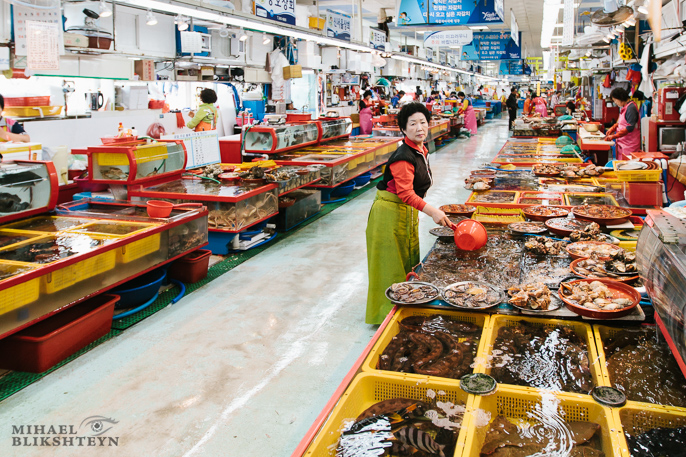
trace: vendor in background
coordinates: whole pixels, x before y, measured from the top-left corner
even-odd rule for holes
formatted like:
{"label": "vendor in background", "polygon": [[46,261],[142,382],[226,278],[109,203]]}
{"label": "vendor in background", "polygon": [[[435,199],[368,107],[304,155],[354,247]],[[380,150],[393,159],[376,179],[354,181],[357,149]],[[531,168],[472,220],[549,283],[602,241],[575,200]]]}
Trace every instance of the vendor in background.
{"label": "vendor in background", "polygon": [[192,118],[186,125],[187,127],[197,132],[213,130],[216,129],[218,114],[217,110],[214,104],[217,100],[217,96],[215,91],[209,88],[201,91],[200,96],[202,103],[199,107],[197,113],[190,111],[188,115]]}
{"label": "vendor in background", "polygon": [[362,98],[359,102],[360,132],[363,135],[368,135],[372,133],[373,126],[372,119],[372,93],[370,90],[366,90],[363,94]]}
{"label": "vendor in background", "polygon": [[405,93],[403,90],[399,90],[391,99],[391,105],[393,108],[397,108],[399,103],[400,103],[400,100],[404,97]]}
{"label": "vendor in background", "polygon": [[423,144],[427,137],[431,115],[428,109],[422,103],[409,103],[402,108],[397,116],[398,126],[405,137],[402,143],[389,159],[382,179],[377,186],[377,194],[370,211],[366,233],[369,285],[365,323],[380,325],[393,306],[385,296],[384,291],[394,283],[405,281],[405,277],[420,260],[418,228],[418,212],[421,211],[431,217],[435,223],[444,226],[452,225],[444,212],[428,204],[423,200],[433,181],[428,159],[428,150]]}
{"label": "vendor in background", "polygon": [[509,118],[509,129],[512,130],[517,113],[518,107],[518,97],[516,89],[512,87],[510,95],[506,101],[506,105],[508,110]]}
{"label": "vendor in background", "polygon": [[505,89],[501,89],[501,95],[500,100],[503,105],[505,105],[507,101],[507,97]]}
{"label": "vendor in background", "polygon": [[573,116],[576,110],[576,106],[574,102],[570,100],[566,104],[566,111],[568,115]]}
{"label": "vendor in background", "polygon": [[551,101],[550,105],[553,110],[555,106],[561,103],[561,91],[559,91],[559,90],[554,93],[553,93],[551,97]]}
{"label": "vendor in background", "polygon": [[548,115],[547,106],[545,101],[543,97],[537,96],[533,101],[534,111],[542,117],[547,117]]}
{"label": "vendor in background", "polygon": [[459,92],[458,97],[462,105],[459,107],[458,114],[464,114],[464,128],[468,133],[468,135],[472,135],[477,133],[477,123],[475,113],[471,102],[466,96],[464,92]]}
{"label": "vendor in background", "polygon": [[[0,116],[0,141],[6,142],[10,141],[15,142],[30,142],[30,136],[25,131],[22,125],[11,119]],[[4,97],[0,94],[0,114],[4,109]]]}
{"label": "vendor in background", "polygon": [[640,120],[637,106],[635,102],[629,100],[629,94],[624,88],[616,88],[611,91],[610,96],[614,102],[620,109],[619,121],[607,131],[605,138],[608,141],[615,140],[616,150],[616,157],[620,159],[633,153],[641,150]]}
{"label": "vendor in background", "polygon": [[525,101],[524,102],[523,111],[523,115],[527,116],[531,114],[533,111],[533,103],[531,97],[531,93],[527,92]]}

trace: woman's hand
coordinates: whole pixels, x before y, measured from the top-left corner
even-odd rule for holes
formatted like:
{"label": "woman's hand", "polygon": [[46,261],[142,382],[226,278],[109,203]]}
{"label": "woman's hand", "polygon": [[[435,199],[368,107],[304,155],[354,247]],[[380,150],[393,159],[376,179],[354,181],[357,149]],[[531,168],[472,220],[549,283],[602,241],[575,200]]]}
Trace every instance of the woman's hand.
{"label": "woman's hand", "polygon": [[435,223],[442,226],[451,227],[453,224],[448,218],[446,214],[442,211],[432,206],[427,204],[425,207],[423,212],[431,217]]}

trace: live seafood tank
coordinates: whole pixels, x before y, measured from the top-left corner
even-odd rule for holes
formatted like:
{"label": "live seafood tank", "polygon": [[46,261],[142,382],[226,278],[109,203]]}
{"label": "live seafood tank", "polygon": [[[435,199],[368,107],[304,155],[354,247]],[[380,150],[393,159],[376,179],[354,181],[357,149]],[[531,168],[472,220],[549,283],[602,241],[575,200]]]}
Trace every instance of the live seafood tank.
{"label": "live seafood tank", "polygon": [[0,163],[0,223],[18,219],[53,209],[57,201],[58,180],[52,162],[24,161]]}
{"label": "live seafood tank", "polygon": [[643,282],[655,306],[657,323],[667,339],[674,354],[682,363],[682,371],[686,374],[683,363],[686,358],[686,292],[686,227],[686,221],[676,218],[661,210],[647,210],[648,216],[638,238],[637,265]]}
{"label": "live seafood tank", "polygon": [[314,144],[318,141],[319,135],[319,129],[316,123],[308,123],[306,124],[295,124],[280,126],[260,126],[252,127],[245,133],[244,142],[245,151],[252,153],[279,153]]}
{"label": "live seafood tank", "polygon": [[88,200],[81,200],[61,205],[58,209],[59,215],[43,215],[0,226],[0,338],[13,333],[63,307],[105,290],[118,283],[207,244],[207,212],[205,208],[176,210],[167,218],[149,218],[144,205],[133,202],[92,202]]}
{"label": "live seafood tank", "polygon": [[279,193],[277,184],[258,185],[254,186],[246,185],[227,185],[208,180],[184,178],[165,183],[130,191],[129,195],[133,198],[144,200],[163,200],[178,204],[201,202],[209,209],[208,222],[210,230],[235,233],[242,231],[278,213],[278,197]]}
{"label": "live seafood tank", "polygon": [[342,118],[328,119],[323,118],[317,121],[320,124],[321,132],[319,139],[320,142],[326,142],[348,136],[352,133],[352,120],[346,116]]}
{"label": "live seafood tank", "polygon": [[121,184],[131,184],[144,182],[177,175],[185,169],[186,161],[186,152],[182,141],[163,141],[148,143],[142,141],[128,144],[89,147],[86,152],[88,163],[89,181],[98,183]]}

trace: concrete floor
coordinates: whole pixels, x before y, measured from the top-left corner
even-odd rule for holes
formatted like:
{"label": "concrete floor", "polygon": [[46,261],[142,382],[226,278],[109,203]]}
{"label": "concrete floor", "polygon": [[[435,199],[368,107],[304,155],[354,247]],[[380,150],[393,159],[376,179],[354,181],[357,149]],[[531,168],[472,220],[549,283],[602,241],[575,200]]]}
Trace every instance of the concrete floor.
{"label": "concrete floor", "polygon": [[[367,283],[364,227],[375,191],[369,191],[204,287],[0,403],[0,448],[3,456],[233,456],[281,457],[290,455],[377,329],[364,323]],[[507,121],[488,121],[473,138],[456,140],[429,157],[436,181],[426,198],[432,205],[464,202],[470,193],[462,187],[469,171],[490,160],[508,138]],[[118,447],[47,447],[13,446],[12,425],[73,425],[77,430],[84,419],[98,415],[118,421],[106,435],[119,437]],[[422,258],[435,241],[427,231],[435,226],[429,217],[419,214]],[[78,435],[87,436],[82,428]]]}

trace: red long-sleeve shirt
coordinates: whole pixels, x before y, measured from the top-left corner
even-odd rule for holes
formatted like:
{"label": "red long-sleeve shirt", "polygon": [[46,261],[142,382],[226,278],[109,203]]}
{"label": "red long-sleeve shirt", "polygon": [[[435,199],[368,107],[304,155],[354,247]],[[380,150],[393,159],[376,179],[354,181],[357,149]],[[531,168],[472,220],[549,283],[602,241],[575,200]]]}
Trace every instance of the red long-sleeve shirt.
{"label": "red long-sleeve shirt", "polygon": [[[415,208],[419,211],[422,211],[426,205],[425,201],[415,193],[413,185],[414,175],[414,166],[406,161],[399,161],[389,165],[393,179],[387,183],[387,191],[397,195],[405,203]],[[405,137],[405,143],[409,146],[422,154],[426,157],[428,150],[424,145],[419,146]]]}

